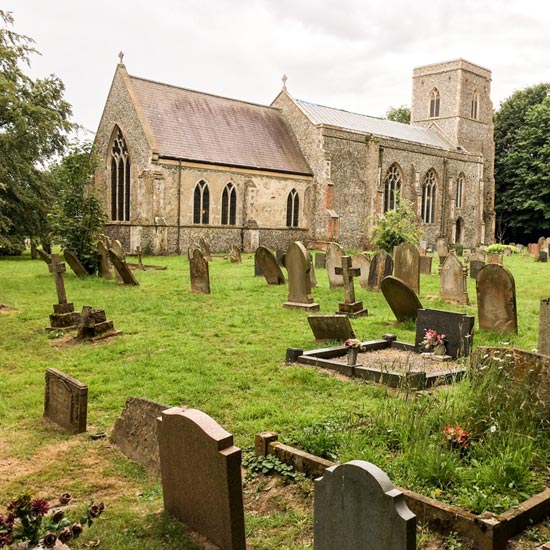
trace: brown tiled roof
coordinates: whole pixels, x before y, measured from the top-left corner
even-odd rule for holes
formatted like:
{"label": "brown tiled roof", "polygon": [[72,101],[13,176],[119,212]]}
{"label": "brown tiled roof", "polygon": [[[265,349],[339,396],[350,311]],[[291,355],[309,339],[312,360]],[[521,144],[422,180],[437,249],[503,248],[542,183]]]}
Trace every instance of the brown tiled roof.
{"label": "brown tiled roof", "polygon": [[176,87],[131,76],[130,82],[156,141],[160,156],[178,159],[291,173],[311,175],[311,171],[301,152],[296,140],[277,109]]}

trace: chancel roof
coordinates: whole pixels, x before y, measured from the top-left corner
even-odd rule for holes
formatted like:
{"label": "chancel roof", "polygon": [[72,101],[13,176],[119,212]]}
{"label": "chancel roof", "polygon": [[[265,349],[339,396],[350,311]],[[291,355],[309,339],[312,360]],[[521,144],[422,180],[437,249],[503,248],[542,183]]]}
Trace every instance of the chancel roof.
{"label": "chancel roof", "polygon": [[310,175],[311,171],[301,152],[297,142],[277,109],[199,92],[130,76],[130,82],[146,120],[153,134],[161,157],[298,174]]}
{"label": "chancel roof", "polygon": [[296,102],[314,124],[328,125],[356,132],[397,139],[442,148],[449,151],[456,148],[438,132],[432,129],[415,126],[332,108],[311,103],[301,100],[295,99]]}

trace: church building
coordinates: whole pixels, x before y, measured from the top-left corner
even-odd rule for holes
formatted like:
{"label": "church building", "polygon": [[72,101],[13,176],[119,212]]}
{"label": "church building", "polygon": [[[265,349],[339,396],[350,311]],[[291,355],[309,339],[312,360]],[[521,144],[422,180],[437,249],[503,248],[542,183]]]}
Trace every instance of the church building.
{"label": "church building", "polygon": [[369,238],[375,218],[396,207],[402,196],[411,202],[423,226],[425,245],[434,245],[439,236],[468,247],[493,242],[494,224],[493,125],[489,70],[460,59],[414,69],[410,125],[327,107],[291,97],[283,78],[283,89],[269,107],[190,90],[129,75],[123,62],[118,64],[96,136],[95,147],[102,161],[93,179],[110,219],[105,232],[121,241],[126,250],[162,254],[185,253],[190,245],[203,236],[210,243],[212,251],[227,251],[232,243],[252,252],[259,244],[283,250],[298,239],[315,248],[334,240],[349,248],[369,248]]}

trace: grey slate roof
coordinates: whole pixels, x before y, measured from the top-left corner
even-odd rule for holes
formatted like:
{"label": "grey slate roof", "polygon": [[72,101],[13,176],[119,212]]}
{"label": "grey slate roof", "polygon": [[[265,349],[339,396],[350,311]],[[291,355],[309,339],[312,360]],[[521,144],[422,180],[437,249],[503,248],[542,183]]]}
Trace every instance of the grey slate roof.
{"label": "grey slate roof", "polygon": [[299,174],[310,175],[311,171],[303,156],[296,140],[285,123],[277,109],[194,91],[130,76],[130,82],[156,141],[160,156],[178,159]]}
{"label": "grey slate roof", "polygon": [[393,138],[449,150],[456,149],[453,145],[435,130],[410,125],[378,118],[319,105],[296,99],[296,102],[312,122],[317,125],[321,124],[328,125],[361,133],[372,134],[383,137]]}

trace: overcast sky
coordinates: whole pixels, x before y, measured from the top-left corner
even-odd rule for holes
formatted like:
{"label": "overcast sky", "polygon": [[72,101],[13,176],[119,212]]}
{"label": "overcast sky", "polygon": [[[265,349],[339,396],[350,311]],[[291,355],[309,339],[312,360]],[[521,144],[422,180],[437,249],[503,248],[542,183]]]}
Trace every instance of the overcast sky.
{"label": "overcast sky", "polygon": [[550,80],[550,2],[542,0],[158,0],[2,0],[0,9],[13,12],[16,32],[32,37],[42,55],[33,57],[31,75],[39,78],[55,73],[66,85],[66,99],[73,105],[73,120],[95,133],[121,50],[125,53],[124,62],[130,74],[179,86],[263,104],[270,104],[280,90],[282,74],[288,74],[287,88],[294,97],[329,106],[382,117],[390,106],[410,105],[412,68],[461,57],[492,70],[492,98],[495,108],[515,90]]}

